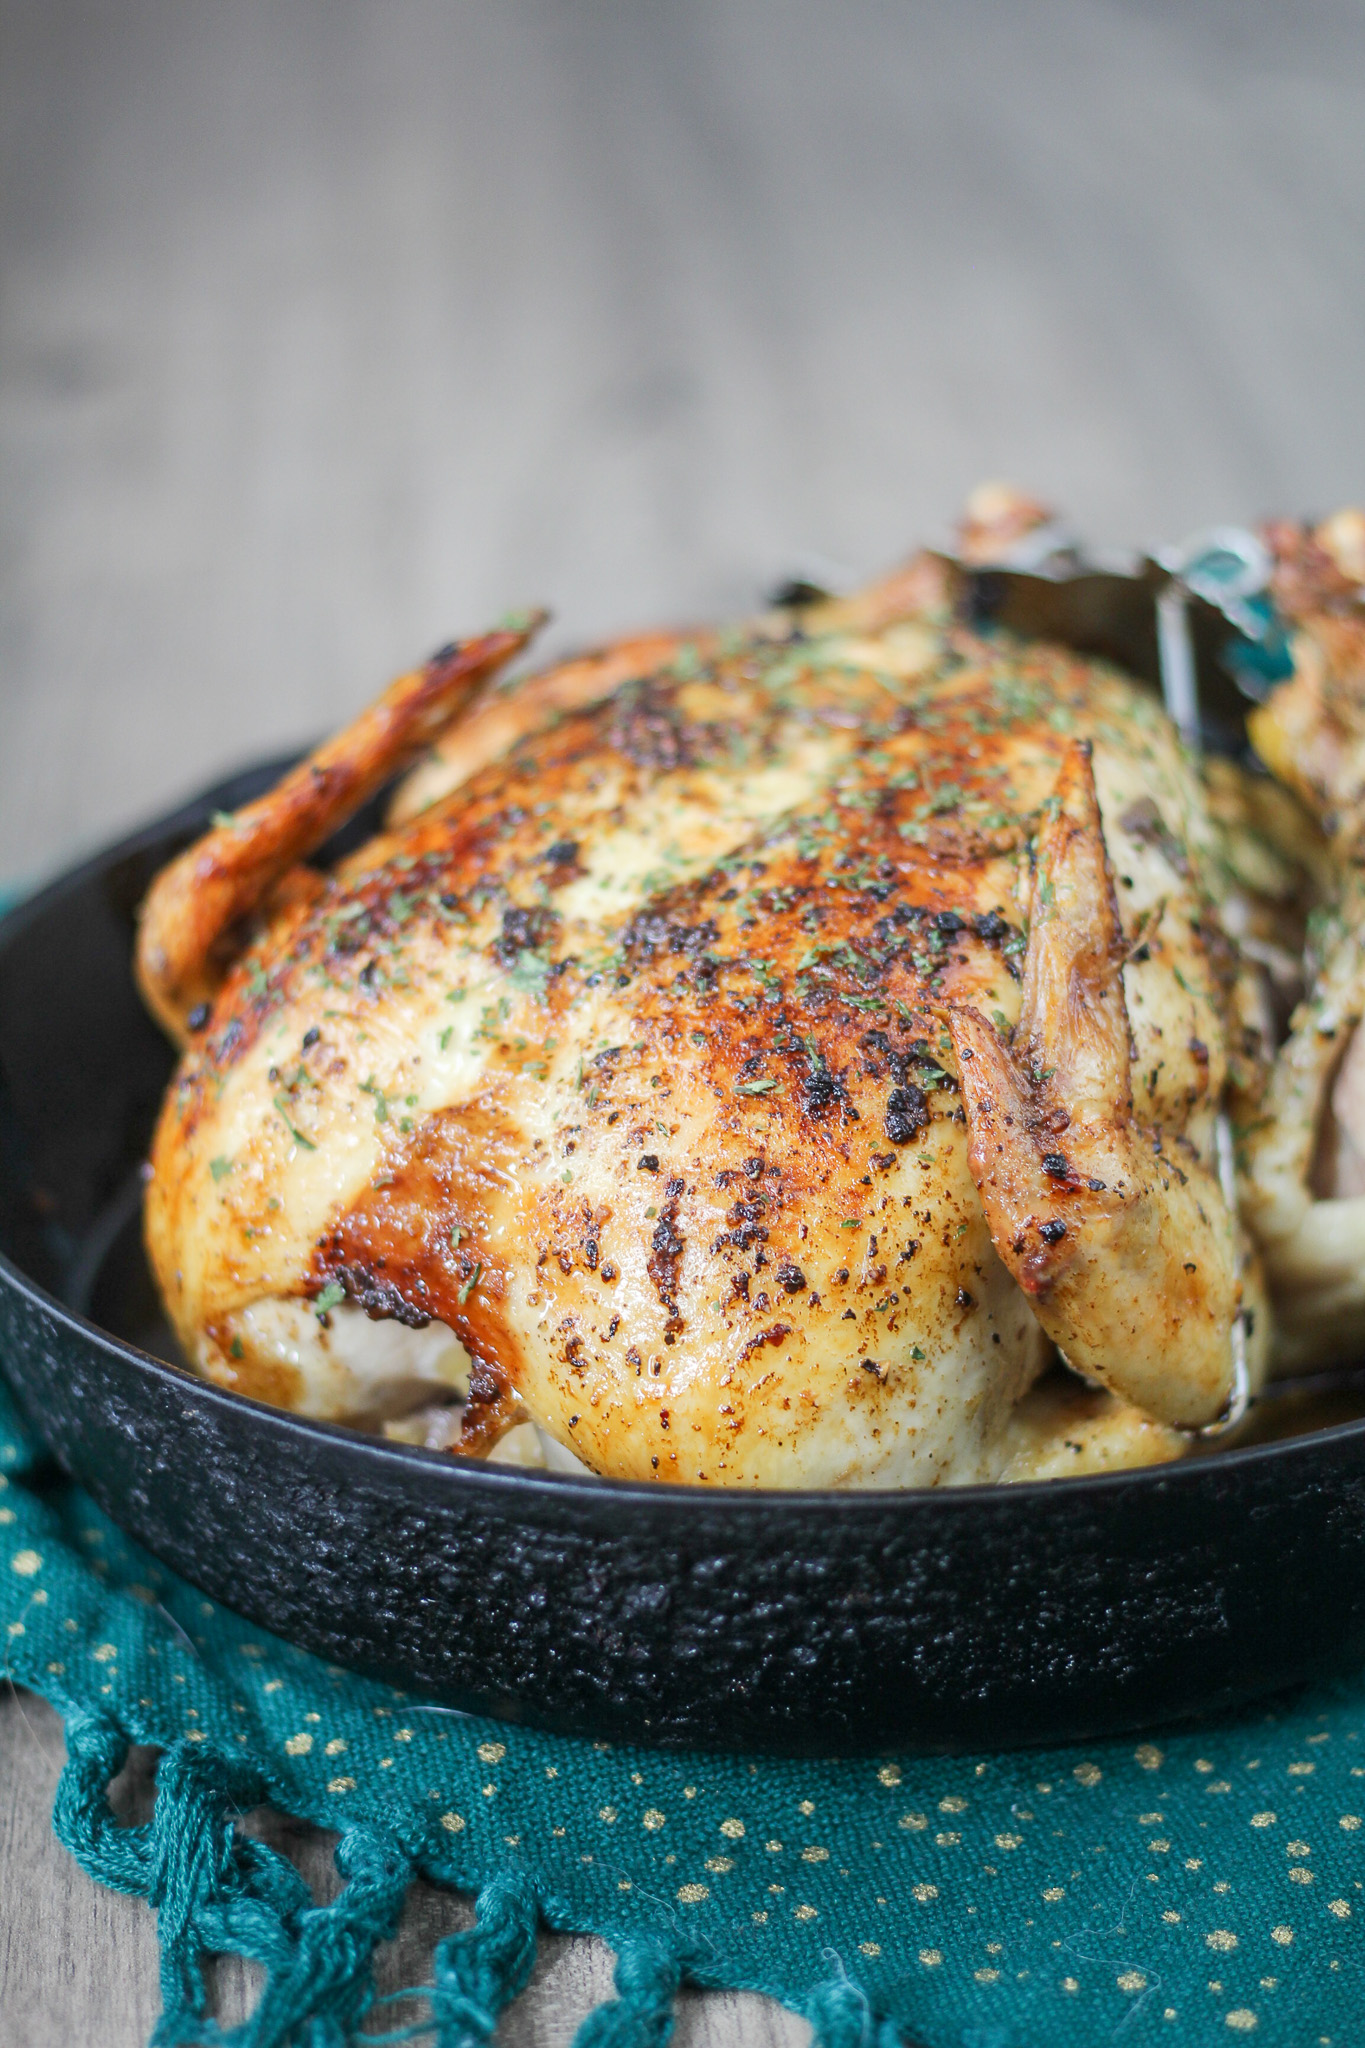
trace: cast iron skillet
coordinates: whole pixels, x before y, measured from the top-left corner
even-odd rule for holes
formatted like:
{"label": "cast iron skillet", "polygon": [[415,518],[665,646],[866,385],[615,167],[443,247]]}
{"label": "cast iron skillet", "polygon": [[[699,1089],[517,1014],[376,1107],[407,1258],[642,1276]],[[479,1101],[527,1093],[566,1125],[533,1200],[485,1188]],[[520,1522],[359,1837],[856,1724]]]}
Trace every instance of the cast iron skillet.
{"label": "cast iron skillet", "polygon": [[[589,1481],[485,1467],[289,1416],[206,1384],[154,1355],[172,1356],[140,1250],[140,1166],[173,1056],[137,1000],[129,969],[134,910],[155,870],[202,828],[212,810],[243,804],[279,775],[278,762],[243,774],[56,883],[0,924],[0,1358],[24,1412],[60,1462],[114,1518],[173,1568],[232,1608],[327,1659],[424,1688],[457,1705],[573,1732],[671,1745],[817,1751],[1004,1746],[1103,1734],[1237,1701],[1365,1653],[1365,1421],[1165,1469],[1015,1488],[860,1494],[739,1493]],[[373,814],[348,828],[349,844],[373,828]]]}

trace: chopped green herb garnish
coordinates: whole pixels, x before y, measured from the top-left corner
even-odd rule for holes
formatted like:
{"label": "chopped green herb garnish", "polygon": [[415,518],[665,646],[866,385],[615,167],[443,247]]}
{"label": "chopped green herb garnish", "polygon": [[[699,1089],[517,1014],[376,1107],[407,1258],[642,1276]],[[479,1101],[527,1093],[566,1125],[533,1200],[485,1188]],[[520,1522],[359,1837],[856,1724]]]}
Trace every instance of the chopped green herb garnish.
{"label": "chopped green herb garnish", "polygon": [[457,1298],[460,1305],[464,1305],[477,1285],[481,1276],[483,1268],[481,1261],[477,1263],[473,1274],[459,1289]]}
{"label": "chopped green herb garnish", "polygon": [[516,962],[509,972],[509,981],[515,988],[532,994],[541,999],[545,996],[549,967],[549,963],[531,949],[524,949],[518,954]]}
{"label": "chopped green herb garnish", "polygon": [[760,1080],[736,1084],[735,1092],[740,1094],[753,1095],[765,1094],[779,1088],[781,1084],[777,1078],[767,1078]]}
{"label": "chopped green herb garnish", "polygon": [[316,1144],[299,1130],[293,1121],[287,1100],[283,1095],[276,1095],[273,1099],[273,1105],[295,1141],[306,1149],[315,1150]]}
{"label": "chopped green herb garnish", "polygon": [[219,1182],[233,1171],[233,1162],[231,1158],[221,1155],[210,1161],[210,1171],[214,1181]]}
{"label": "chopped green herb garnish", "polygon": [[346,1292],[344,1286],[334,1280],[327,1283],[314,1300],[314,1312],[320,1319],[326,1316],[330,1310],[346,1300]]}

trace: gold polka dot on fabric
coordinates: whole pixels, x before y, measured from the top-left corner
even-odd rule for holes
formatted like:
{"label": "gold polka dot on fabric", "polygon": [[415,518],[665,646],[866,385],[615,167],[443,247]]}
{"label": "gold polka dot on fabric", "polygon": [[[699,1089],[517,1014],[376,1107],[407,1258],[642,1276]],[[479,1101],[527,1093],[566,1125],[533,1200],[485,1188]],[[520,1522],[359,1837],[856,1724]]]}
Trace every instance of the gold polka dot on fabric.
{"label": "gold polka dot on fabric", "polygon": [[1327,1901],[1327,1910],[1336,1918],[1342,1920],[1349,1919],[1352,1915],[1352,1908],[1349,1902],[1343,1898],[1335,1898]]}
{"label": "gold polka dot on fabric", "polygon": [[687,1883],[678,1889],[676,1895],[679,1902],[686,1904],[700,1903],[710,1897],[710,1887],[700,1883]]}
{"label": "gold polka dot on fabric", "polygon": [[794,1908],[794,1917],[799,1920],[804,1921],[812,1920],[819,1916],[816,1908],[808,1904],[802,1904]]}
{"label": "gold polka dot on fabric", "polygon": [[1271,1811],[1262,1811],[1254,1814],[1250,1817],[1250,1825],[1254,1828],[1261,1829],[1276,1824],[1276,1814]]}
{"label": "gold polka dot on fabric", "polygon": [[936,1948],[925,1948],[918,1951],[918,1959],[922,1965],[928,1968],[936,1968],[942,1965],[943,1959],[942,1951]]}
{"label": "gold polka dot on fabric", "polygon": [[1138,1970],[1128,1970],[1119,1974],[1116,1979],[1117,1987],[1125,1992],[1134,1993],[1143,1991],[1147,1988],[1148,1980],[1145,1974]]}
{"label": "gold polka dot on fabric", "polygon": [[477,1754],[482,1763],[491,1765],[499,1762],[506,1756],[506,1746],[500,1742],[486,1742],[478,1745]]}
{"label": "gold polka dot on fabric", "polygon": [[1100,1768],[1092,1762],[1084,1762],[1074,1767],[1072,1775],[1078,1784],[1090,1788],[1101,1782],[1103,1774]]}
{"label": "gold polka dot on fabric", "polygon": [[1229,1952],[1236,1949],[1239,1944],[1237,1935],[1229,1930],[1216,1928],[1205,1936],[1206,1945],[1211,1949],[1221,1952]]}
{"label": "gold polka dot on fabric", "polygon": [[440,1817],[440,1824],[447,1831],[453,1833],[459,1833],[464,1831],[466,1824],[464,1817],[454,1810],[443,1813]]}
{"label": "gold polka dot on fabric", "polygon": [[666,1825],[666,1817],[660,1810],[651,1808],[642,1815],[642,1826],[649,1831],[656,1831]]}
{"label": "gold polka dot on fabric", "polygon": [[885,1786],[894,1788],[901,1783],[902,1775],[900,1767],[894,1764],[884,1764],[879,1769],[877,1774],[880,1782]]}
{"label": "gold polka dot on fabric", "polygon": [[329,1793],[337,1795],[347,1793],[355,1789],[357,1780],[351,1776],[339,1776],[328,1781],[327,1789]]}
{"label": "gold polka dot on fabric", "polygon": [[313,1746],[314,1738],[310,1733],[301,1732],[287,1739],[284,1745],[285,1750],[288,1755],[295,1756],[304,1755],[310,1752]]}
{"label": "gold polka dot on fabric", "polygon": [[728,1838],[734,1840],[742,1839],[745,1834],[745,1827],[744,1822],[736,1818],[725,1818],[719,1824],[720,1832]]}
{"label": "gold polka dot on fabric", "polygon": [[1225,2017],[1225,2023],[1229,2028],[1239,2032],[1249,2032],[1255,2030],[1259,2023],[1257,2016],[1250,2008],[1237,2008],[1228,2012]]}
{"label": "gold polka dot on fabric", "polygon": [[11,1570],[21,1577],[31,1577],[41,1570],[43,1559],[35,1549],[24,1548],[15,1553],[10,1560]]}
{"label": "gold polka dot on fabric", "polygon": [[922,1882],[912,1885],[912,1895],[922,1903],[937,1898],[939,1894],[937,1885]]}
{"label": "gold polka dot on fabric", "polygon": [[1289,1926],[1282,1924],[1274,1925],[1270,1930],[1271,1938],[1277,1945],[1284,1946],[1290,1945],[1294,1938],[1293,1930]]}
{"label": "gold polka dot on fabric", "polygon": [[882,1952],[880,1944],[873,1941],[865,1941],[859,1944],[860,1952],[866,1956],[873,1958],[879,1957]]}

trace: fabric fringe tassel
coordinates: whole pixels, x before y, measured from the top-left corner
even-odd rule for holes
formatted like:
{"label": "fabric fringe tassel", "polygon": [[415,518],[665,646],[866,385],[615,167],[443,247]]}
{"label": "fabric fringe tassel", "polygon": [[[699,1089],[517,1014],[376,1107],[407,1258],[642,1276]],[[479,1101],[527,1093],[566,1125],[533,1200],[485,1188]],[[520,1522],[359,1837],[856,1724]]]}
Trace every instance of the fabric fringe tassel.
{"label": "fabric fringe tassel", "polygon": [[[111,1718],[68,1704],[65,1717],[68,1756],[54,1798],[53,1830],[86,1873],[100,1884],[147,1901],[157,1914],[163,2010],[151,2048],[353,2048],[351,2044],[431,2040],[436,2048],[490,2048],[500,2016],[527,1986],[536,1958],[541,1896],[529,1874],[514,1872],[493,1876],[478,1895],[474,1926],[441,1940],[433,1955],[433,1983],[400,1995],[427,2001],[430,2018],[387,2034],[359,2034],[360,2023],[374,2005],[373,1953],[395,1934],[415,1865],[394,1834],[378,1826],[360,1825],[343,1832],[334,1855],[345,1885],[331,1905],[318,1906],[294,1866],[269,1846],[237,1832],[236,1820],[269,1797],[261,1772],[209,1744],[176,1743],[161,1756],[153,1817],[137,1827],[120,1824],[109,1803],[109,1787],[126,1762],[131,1741]],[[685,1971],[682,1955],[665,1941],[641,1938],[621,1942],[614,1967],[615,1998],[586,2016],[573,2048],[666,2048],[674,2026],[674,2001]],[[878,2019],[860,1986],[844,1975],[815,1989],[805,2004],[817,2048],[902,2048],[902,2037],[890,2021]],[[265,1968],[266,1985],[250,2018],[226,2030],[207,2015],[206,1957],[236,1954]]]}
{"label": "fabric fringe tassel", "polygon": [[909,2048],[898,2028],[891,2020],[877,2017],[866,1994],[855,1981],[845,1975],[817,1987],[805,2004],[804,2015],[813,2025],[812,2048]]}

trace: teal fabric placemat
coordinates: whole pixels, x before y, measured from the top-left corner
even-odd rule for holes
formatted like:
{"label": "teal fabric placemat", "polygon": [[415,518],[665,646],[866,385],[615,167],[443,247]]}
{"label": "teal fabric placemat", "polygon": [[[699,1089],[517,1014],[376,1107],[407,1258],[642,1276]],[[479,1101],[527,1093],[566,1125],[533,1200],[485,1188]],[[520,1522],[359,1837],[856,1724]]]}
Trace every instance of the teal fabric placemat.
{"label": "teal fabric placemat", "polygon": [[[480,1894],[476,1927],[441,1943],[432,1959],[428,2020],[400,2036],[449,2048],[483,2045],[533,1966],[537,1924],[602,1935],[617,1951],[617,1998],[583,2023],[583,2048],[655,2048],[667,2039],[678,1982],[761,1990],[810,2016],[822,2048],[1088,2048],[1255,2040],[1279,2048],[1353,2048],[1363,2029],[1365,1678],[1199,1727],[1077,1749],[960,1759],[893,1757],[816,1762],[670,1754],[558,1738],[456,1714],[320,1663],[243,1622],[158,1566],[38,1456],[0,1395],[0,1611],[9,1677],[45,1695],[65,1717],[68,1754],[53,1813],[58,1835],[93,1878],[147,1899],[158,1913],[165,2009],[157,2044],[219,2041],[252,2048],[333,2048],[386,2028],[369,1979],[373,1947],[392,1933],[413,1873]],[[264,1801],[340,1833],[341,1894],[319,1908],[285,1859],[234,1830],[234,1817]],[[221,2034],[206,2018],[201,1958],[229,1951],[266,1964],[267,1986],[250,2022]],[[131,1741],[162,1747],[156,1811],[145,1827],[117,1825],[105,1795]]]}

